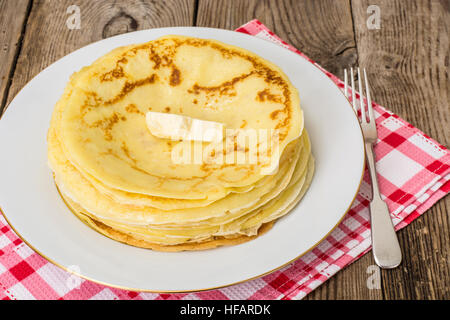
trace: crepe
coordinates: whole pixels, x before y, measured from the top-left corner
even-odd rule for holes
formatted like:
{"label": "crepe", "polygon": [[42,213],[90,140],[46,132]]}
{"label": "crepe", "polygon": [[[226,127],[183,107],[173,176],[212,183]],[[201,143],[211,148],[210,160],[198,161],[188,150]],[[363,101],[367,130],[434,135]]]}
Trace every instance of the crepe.
{"label": "crepe", "polygon": [[[175,252],[180,251],[188,251],[210,249],[226,245],[235,245],[252,240],[268,231],[273,225],[275,219],[286,214],[298,203],[306,192],[312,179],[314,168],[314,161],[311,161],[304,181],[300,182],[297,186],[293,186],[285,192],[284,197],[272,202],[265,207],[260,209],[257,213],[263,213],[262,217],[263,221],[257,222],[258,226],[253,233],[238,233],[205,237],[196,241],[192,241],[192,238],[181,243],[167,244],[163,244],[154,239],[148,241],[153,237],[145,237],[144,235],[119,228],[110,226],[92,218],[84,212],[78,205],[67,198],[64,198],[66,202],[74,214],[79,217],[82,221],[99,232],[114,240],[135,246],[161,251]],[[256,221],[257,214],[253,214],[253,221],[248,221],[246,225],[250,225]],[[298,187],[302,184],[301,188]]]}
{"label": "crepe", "polygon": [[[47,137],[49,165],[60,193],[75,215],[91,227],[109,237],[132,245],[164,251],[199,250],[229,244],[236,244],[253,239],[271,227],[274,221],[290,211],[305,193],[312,179],[314,164],[309,137],[303,126],[303,117],[297,90],[277,66],[246,50],[216,41],[179,36],[167,36],[146,43],[118,48],[98,59],[72,76],[54,110]],[[182,116],[195,124],[208,123],[211,127],[225,129],[224,136],[211,135],[214,139],[193,142],[189,137],[199,137],[187,131],[178,130],[173,122],[164,122],[161,118],[178,119]],[[158,127],[148,128],[148,111],[153,117],[165,113],[171,116],[159,118]],[[181,149],[185,162],[177,161]],[[170,132],[182,133],[171,137]],[[199,159],[197,150],[203,150]]]}
{"label": "crepe", "polygon": [[[250,165],[233,166],[196,164],[176,165],[171,160],[171,142],[149,135],[143,115],[147,110],[180,114],[200,119],[221,122],[229,129],[277,129],[281,154],[289,142],[298,137],[302,131],[303,121],[297,91],[278,67],[248,51],[212,40],[204,40],[178,36],[169,36],[143,44],[116,50],[100,58],[89,67],[82,70],[72,81],[70,92],[61,103],[64,107],[57,111],[60,118],[56,129],[61,138],[62,146],[68,158],[80,171],[93,177],[109,187],[129,192],[180,199],[202,199],[210,195],[224,196],[229,188],[251,185],[262,177],[260,172],[264,164]],[[223,154],[222,150],[210,150],[218,156]],[[273,151],[269,144],[267,152]],[[232,150],[226,149],[225,155]]]}

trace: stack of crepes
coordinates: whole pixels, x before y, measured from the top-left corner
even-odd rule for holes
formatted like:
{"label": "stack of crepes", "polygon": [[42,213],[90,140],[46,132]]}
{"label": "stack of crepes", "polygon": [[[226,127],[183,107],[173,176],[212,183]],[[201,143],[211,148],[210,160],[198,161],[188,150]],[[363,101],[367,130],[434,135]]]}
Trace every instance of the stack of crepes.
{"label": "stack of crepes", "polygon": [[[117,48],[73,75],[54,110],[48,134],[48,158],[57,186],[66,203],[81,220],[99,232],[113,239],[135,246],[164,251],[198,250],[239,243],[250,240],[270,229],[274,221],[290,211],[303,196],[312,179],[314,167],[309,138],[303,127],[303,118],[297,91],[286,76],[277,66],[246,50],[216,41],[178,36],[166,36],[146,43]],[[154,135],[149,129],[145,116],[149,112],[173,114],[222,124],[226,132],[223,136],[224,143],[173,139]],[[198,143],[206,151],[200,161],[174,162],[174,150],[180,150],[180,145],[194,151]],[[238,140],[239,133],[266,132],[268,143],[258,139],[256,151],[251,148],[247,138]],[[249,160],[252,153],[258,156],[256,161],[237,161],[239,153]]]}

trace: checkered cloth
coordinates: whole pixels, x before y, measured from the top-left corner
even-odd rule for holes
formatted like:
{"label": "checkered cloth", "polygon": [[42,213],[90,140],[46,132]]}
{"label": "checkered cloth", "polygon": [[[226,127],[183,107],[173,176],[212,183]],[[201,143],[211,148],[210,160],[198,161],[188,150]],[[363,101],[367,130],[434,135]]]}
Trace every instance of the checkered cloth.
{"label": "checkered cloth", "polygon": [[[0,215],[0,299],[7,299],[300,299],[319,286],[336,273],[369,251],[371,247],[369,214],[368,208],[371,189],[369,176],[366,172],[361,189],[351,209],[338,227],[314,249],[296,261],[278,271],[254,280],[222,289],[206,292],[183,294],[161,294],[134,292],[107,287],[79,278],[60,269],[42,258],[19,239]],[[450,151],[394,114],[378,105],[374,104],[379,139],[375,147],[380,188],[383,196],[389,207],[392,219],[397,230],[406,226],[422,214],[436,202],[450,191]],[[316,65],[340,87],[345,87],[340,79],[324,70],[313,61],[280,39],[257,20],[253,20],[236,30],[273,42],[294,51]]]}

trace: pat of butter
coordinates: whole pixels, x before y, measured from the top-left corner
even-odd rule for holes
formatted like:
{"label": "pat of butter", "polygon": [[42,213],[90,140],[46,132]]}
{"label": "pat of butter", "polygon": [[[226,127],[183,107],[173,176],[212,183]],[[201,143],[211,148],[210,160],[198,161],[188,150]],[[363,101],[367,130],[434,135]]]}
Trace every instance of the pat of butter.
{"label": "pat of butter", "polygon": [[197,119],[181,115],[155,112],[146,112],[146,119],[147,127],[154,136],[161,138],[175,140],[182,140],[207,142],[218,141],[222,140],[223,136],[224,125],[222,123]]}

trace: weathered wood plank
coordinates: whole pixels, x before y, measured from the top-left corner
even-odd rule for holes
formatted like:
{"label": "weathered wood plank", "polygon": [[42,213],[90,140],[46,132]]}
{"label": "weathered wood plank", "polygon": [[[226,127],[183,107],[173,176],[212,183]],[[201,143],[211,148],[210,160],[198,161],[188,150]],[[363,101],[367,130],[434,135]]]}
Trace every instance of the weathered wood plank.
{"label": "weathered wood plank", "polygon": [[31,1],[27,0],[14,1],[2,0],[0,3],[0,82],[0,116],[1,114],[2,107],[5,103],[6,97],[4,97],[10,85],[10,80],[16,64],[16,60],[20,46],[19,46],[24,29],[28,11]]}
{"label": "weathered wood plank", "polygon": [[107,0],[95,1],[85,0],[76,2],[80,10],[80,29],[70,29],[66,23],[74,11],[67,12],[69,7],[75,3],[70,0],[57,1],[47,0],[34,0],[29,18],[21,52],[18,58],[17,66],[7,100],[8,104],[15,95],[31,78],[53,62],[76,49],[98,40],[126,32],[151,28],[179,25],[192,25],[195,0],[173,0],[156,2],[151,0],[117,1]]}
{"label": "weathered wood plank", "polygon": [[345,1],[324,0],[318,1],[312,0],[292,1],[286,0],[282,1],[256,0],[199,0],[198,9],[197,26],[203,26],[230,29],[234,29],[253,19],[258,19],[283,39],[297,48],[316,61],[329,71],[343,77],[343,67],[354,65],[356,61],[356,53],[349,2]]}
{"label": "weathered wood plank", "polygon": [[399,238],[404,256],[404,263],[397,269],[383,272],[383,285],[386,299],[450,299],[450,273],[449,262],[450,257],[449,250],[450,242],[449,238],[450,228],[448,214],[450,206],[450,196],[436,203],[427,213],[399,232]]}
{"label": "weathered wood plank", "polygon": [[[363,1],[357,0],[352,3],[360,65],[367,68],[372,89],[376,97],[377,102],[384,105],[443,144],[448,145],[450,138],[450,87],[449,83],[450,35],[450,14],[448,2],[436,0],[392,1],[387,0]],[[369,30],[366,25],[366,21],[369,16],[366,11],[369,5],[379,5],[381,16],[381,22],[380,29]]]}
{"label": "weathered wood plank", "polygon": [[[448,145],[450,136],[449,43],[450,19],[449,4],[445,1],[429,0],[393,1],[389,0],[352,1],[352,9],[355,25],[359,63],[368,70],[374,100],[387,107],[443,144]],[[399,233],[404,259],[402,266],[394,270],[383,271],[383,288],[386,299],[448,299],[450,283],[449,268],[450,249],[449,228],[449,219],[450,199],[447,197],[434,206],[423,216]],[[381,20],[380,29],[368,30],[366,23],[368,16],[367,9],[369,5],[376,5],[380,8]]]}
{"label": "weathered wood plank", "polygon": [[[368,253],[343,270],[339,272],[318,288],[309,294],[305,299],[308,300],[343,300],[341,299],[350,300],[379,300],[383,299],[380,269],[376,266],[371,253]],[[373,273],[378,272],[377,275]]]}

